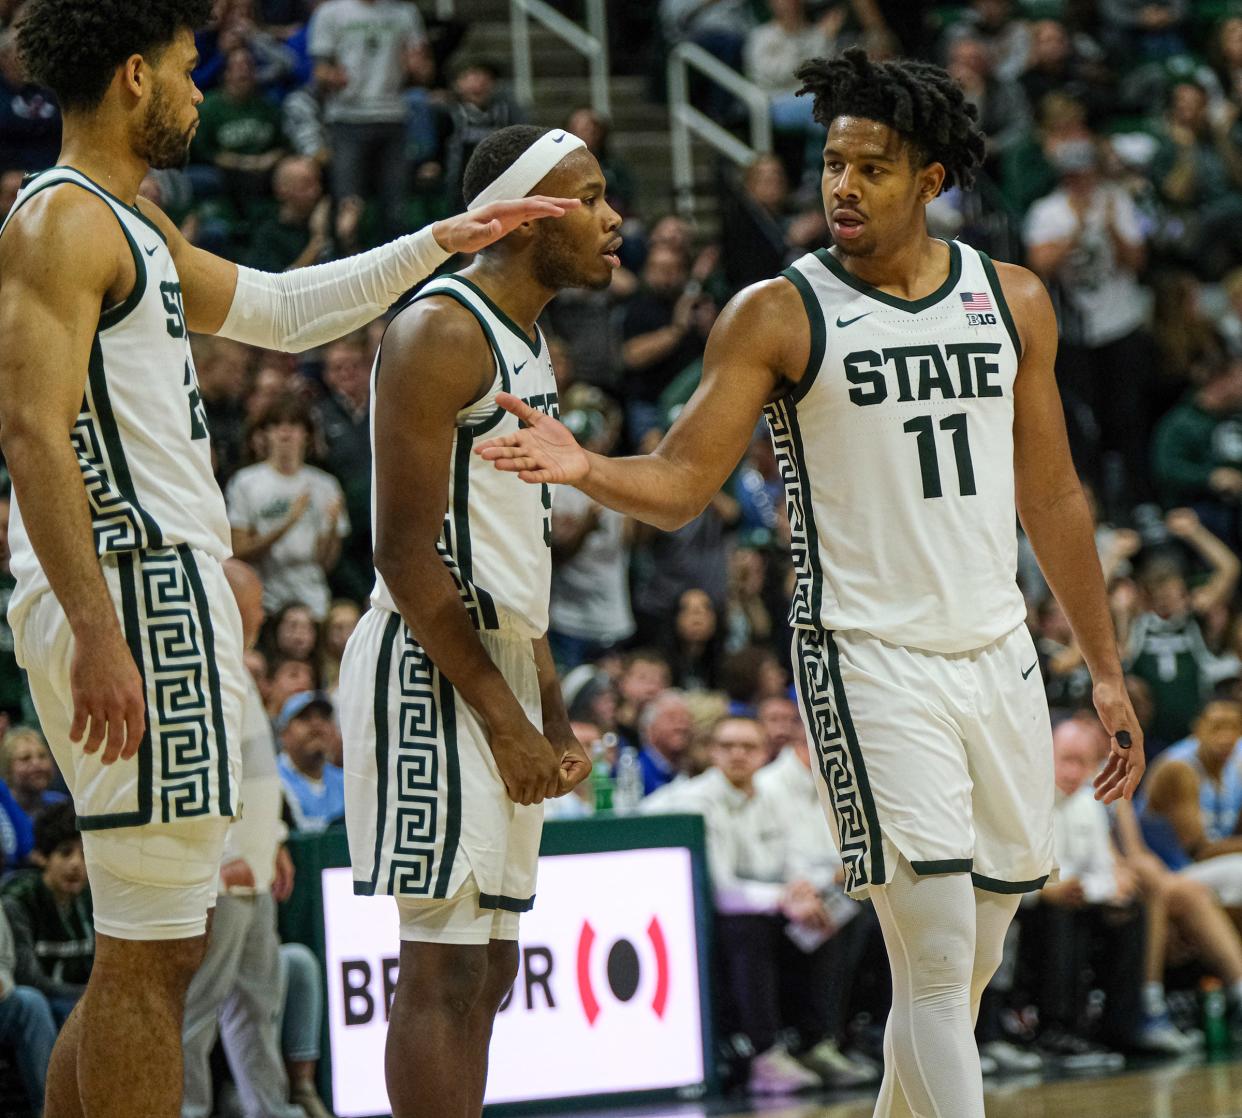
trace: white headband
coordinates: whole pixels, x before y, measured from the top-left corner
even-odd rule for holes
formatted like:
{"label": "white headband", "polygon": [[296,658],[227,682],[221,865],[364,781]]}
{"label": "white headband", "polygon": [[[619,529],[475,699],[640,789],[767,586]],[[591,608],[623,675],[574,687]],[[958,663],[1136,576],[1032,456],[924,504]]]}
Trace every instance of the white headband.
{"label": "white headband", "polygon": [[570,153],[587,145],[579,138],[560,129],[545,134],[520,156],[517,161],[467,204],[468,210],[475,210],[496,201],[522,198],[528,195],[535,186]]}

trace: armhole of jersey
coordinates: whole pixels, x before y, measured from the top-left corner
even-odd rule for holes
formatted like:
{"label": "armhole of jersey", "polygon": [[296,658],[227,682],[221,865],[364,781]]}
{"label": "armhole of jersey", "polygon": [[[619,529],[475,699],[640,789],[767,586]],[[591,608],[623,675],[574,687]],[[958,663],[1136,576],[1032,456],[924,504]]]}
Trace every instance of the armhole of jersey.
{"label": "armhole of jersey", "polygon": [[[509,372],[492,328],[478,309],[462,293],[446,287],[442,287],[421,295],[415,301],[436,296],[443,296],[453,300],[470,312],[482,330],[490,348],[500,381],[501,391],[510,392],[510,379]],[[503,408],[496,406],[491,416],[481,422],[462,424],[463,429],[468,430],[473,437],[488,431],[495,427],[506,413]],[[468,406],[472,408],[478,403],[477,399]]]}
{"label": "armhole of jersey", "polygon": [[792,266],[781,272],[782,276],[791,282],[800,295],[810,328],[810,350],[807,364],[802,377],[785,397],[791,404],[797,404],[810,390],[822,366],[826,349],[826,326],[821,305],[808,279],[798,268]]}
{"label": "armhole of jersey", "polygon": [[1023,351],[1021,340],[1013,317],[1004,294],[995,266],[989,255],[979,250],[976,250],[982,266],[992,290],[1003,322],[1010,336],[1018,361],[1021,362]]}
{"label": "armhole of jersey", "polygon": [[114,306],[101,309],[98,328],[101,332],[118,324],[126,318],[140,302],[146,290],[147,274],[143,256],[133,237],[105,194],[91,185],[71,177],[60,177],[37,185],[14,209],[5,223],[5,228],[21,207],[43,191],[61,185],[71,185],[92,194],[105,204],[120,228],[130,249],[136,272],[134,286],[126,298]]}

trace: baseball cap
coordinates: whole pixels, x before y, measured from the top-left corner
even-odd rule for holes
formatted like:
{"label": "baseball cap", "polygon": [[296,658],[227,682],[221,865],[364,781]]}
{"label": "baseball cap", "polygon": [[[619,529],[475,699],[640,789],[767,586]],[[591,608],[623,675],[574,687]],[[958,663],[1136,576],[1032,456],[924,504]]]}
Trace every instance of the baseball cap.
{"label": "baseball cap", "polygon": [[295,719],[309,712],[315,708],[331,717],[334,710],[331,698],[323,690],[297,692],[287,700],[275,720],[276,732],[282,732]]}

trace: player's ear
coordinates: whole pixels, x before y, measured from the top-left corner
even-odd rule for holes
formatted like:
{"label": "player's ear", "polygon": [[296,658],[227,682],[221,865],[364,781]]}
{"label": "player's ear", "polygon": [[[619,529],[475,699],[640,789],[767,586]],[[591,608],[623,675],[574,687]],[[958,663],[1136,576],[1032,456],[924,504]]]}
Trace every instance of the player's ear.
{"label": "player's ear", "polygon": [[925,204],[929,203],[940,194],[945,182],[946,171],[942,163],[933,162],[926,165],[920,172],[920,199]]}
{"label": "player's ear", "polygon": [[120,69],[119,79],[123,90],[132,98],[139,99],[148,91],[153,79],[150,63],[140,54],[134,54],[125,60]]}

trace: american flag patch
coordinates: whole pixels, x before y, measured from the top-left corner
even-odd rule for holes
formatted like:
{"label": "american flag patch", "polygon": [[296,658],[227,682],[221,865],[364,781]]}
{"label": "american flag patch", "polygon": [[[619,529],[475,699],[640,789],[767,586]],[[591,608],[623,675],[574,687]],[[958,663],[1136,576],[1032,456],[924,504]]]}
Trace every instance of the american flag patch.
{"label": "american flag patch", "polygon": [[969,313],[985,313],[994,311],[993,304],[988,294],[984,292],[960,292],[960,296],[965,311]]}

